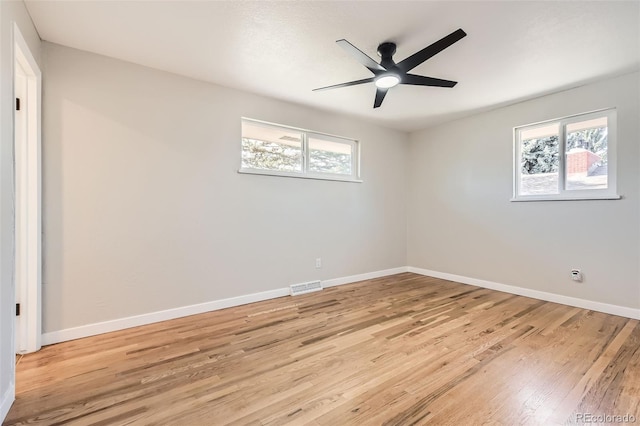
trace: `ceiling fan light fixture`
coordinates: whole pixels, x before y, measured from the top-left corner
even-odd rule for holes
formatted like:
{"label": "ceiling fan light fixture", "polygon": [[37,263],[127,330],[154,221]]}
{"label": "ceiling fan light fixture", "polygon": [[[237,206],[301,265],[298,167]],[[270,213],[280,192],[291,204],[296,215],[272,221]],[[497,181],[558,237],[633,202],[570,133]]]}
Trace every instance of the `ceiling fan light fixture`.
{"label": "ceiling fan light fixture", "polygon": [[408,72],[455,43],[467,35],[461,28],[397,63],[392,59],[397,46],[392,42],[384,42],[378,46],[378,53],[381,58],[380,64],[374,60],[344,38],[335,42],[357,61],[367,68],[374,75],[372,77],[314,89],[314,91],[326,90],[365,84],[373,82],[377,88],[373,108],[380,107],[389,89],[399,84],[404,84],[416,86],[424,86],[452,88],[456,85],[456,81],[445,80],[426,76],[412,74]]}
{"label": "ceiling fan light fixture", "polygon": [[382,76],[378,77],[375,81],[375,83],[376,87],[381,88],[390,88],[395,86],[399,84],[400,82],[400,77],[394,74],[383,74]]}

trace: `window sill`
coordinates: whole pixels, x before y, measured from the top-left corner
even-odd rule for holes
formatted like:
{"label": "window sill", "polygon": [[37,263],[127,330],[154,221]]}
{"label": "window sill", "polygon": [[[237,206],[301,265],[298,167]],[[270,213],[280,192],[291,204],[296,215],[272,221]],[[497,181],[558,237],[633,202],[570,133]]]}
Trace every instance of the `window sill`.
{"label": "window sill", "polygon": [[296,178],[320,180],[337,181],[357,183],[361,183],[364,181],[348,176],[331,175],[313,174],[305,174],[290,172],[282,172],[266,170],[252,169],[239,169],[237,173],[246,174],[250,174],[271,176],[292,178]]}
{"label": "window sill", "polygon": [[543,201],[576,201],[599,200],[618,200],[622,199],[622,196],[616,194],[612,195],[596,195],[574,196],[542,196],[520,197],[510,199],[511,202],[520,202]]}

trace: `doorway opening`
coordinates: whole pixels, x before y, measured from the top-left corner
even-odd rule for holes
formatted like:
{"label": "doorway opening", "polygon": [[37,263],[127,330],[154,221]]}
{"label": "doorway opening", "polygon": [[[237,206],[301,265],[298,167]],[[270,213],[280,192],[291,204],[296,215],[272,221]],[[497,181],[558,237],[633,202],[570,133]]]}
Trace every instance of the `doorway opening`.
{"label": "doorway opening", "polygon": [[14,197],[15,237],[15,285],[16,305],[15,338],[15,353],[22,354],[37,351],[41,346],[41,134],[41,72],[18,27],[15,23],[13,29],[14,47],[14,91],[15,97],[14,120],[14,176],[15,188]]}

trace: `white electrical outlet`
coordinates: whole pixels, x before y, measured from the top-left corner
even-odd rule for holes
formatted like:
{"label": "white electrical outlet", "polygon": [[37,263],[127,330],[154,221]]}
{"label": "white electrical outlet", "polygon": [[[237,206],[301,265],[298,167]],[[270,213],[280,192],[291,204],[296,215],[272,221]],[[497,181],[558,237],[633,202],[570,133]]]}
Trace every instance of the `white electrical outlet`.
{"label": "white electrical outlet", "polygon": [[320,258],[316,258],[315,265],[316,268],[318,269],[322,267],[322,259]]}
{"label": "white electrical outlet", "polygon": [[583,276],[580,270],[578,269],[572,269],[571,272],[571,279],[574,281],[578,282],[582,282],[583,280]]}

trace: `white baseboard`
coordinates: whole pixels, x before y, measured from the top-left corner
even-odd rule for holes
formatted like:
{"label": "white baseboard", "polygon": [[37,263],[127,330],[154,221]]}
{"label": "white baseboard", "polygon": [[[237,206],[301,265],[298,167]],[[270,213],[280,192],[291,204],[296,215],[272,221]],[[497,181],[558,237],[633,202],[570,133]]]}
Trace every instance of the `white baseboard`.
{"label": "white baseboard", "polygon": [[[290,289],[286,287],[262,292],[160,311],[50,332],[42,335],[42,345],[48,345],[153,323],[227,308],[280,297],[289,296]],[[535,290],[478,279],[419,268],[405,266],[321,281],[325,288],[407,272],[433,277],[543,300],[635,319],[640,319],[640,309],[608,304]]]}
{"label": "white baseboard", "polygon": [[11,382],[8,389],[5,392],[0,401],[0,423],[2,423],[6,417],[11,407],[11,406],[15,399],[15,383]]}
{"label": "white baseboard", "polygon": [[[224,299],[144,314],[97,323],[45,333],[42,336],[42,345],[49,345],[62,342],[149,324],[222,309],[280,297],[289,296],[290,291],[288,287]],[[370,279],[386,276],[408,271],[408,266],[390,269],[322,281],[323,287],[330,287]]]}
{"label": "white baseboard", "polygon": [[338,278],[321,281],[324,288],[347,284],[365,280],[373,279],[382,277],[401,273],[409,271],[409,267],[405,266],[404,267],[400,267],[361,274]]}
{"label": "white baseboard", "polygon": [[96,323],[45,333],[42,336],[42,344],[47,345],[120,330],[178,318],[226,308],[285,296],[289,295],[289,288],[279,288],[279,289],[224,299],[144,314]]}
{"label": "white baseboard", "polygon": [[408,267],[408,272],[416,273],[422,275],[448,280],[456,282],[504,292],[556,303],[572,306],[635,319],[640,319],[640,309],[633,308],[593,301],[541,291],[499,283],[452,274],[419,268],[412,267]]}

